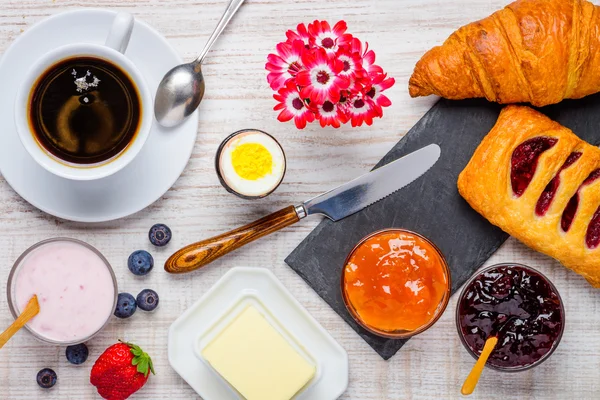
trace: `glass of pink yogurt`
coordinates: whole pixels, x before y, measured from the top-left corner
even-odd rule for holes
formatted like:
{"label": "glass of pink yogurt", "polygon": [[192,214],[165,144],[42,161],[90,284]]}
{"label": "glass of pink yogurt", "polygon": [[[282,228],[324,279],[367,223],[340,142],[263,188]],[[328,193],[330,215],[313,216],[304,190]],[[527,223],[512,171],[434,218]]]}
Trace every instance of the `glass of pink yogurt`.
{"label": "glass of pink yogurt", "polygon": [[103,328],[113,314],[116,304],[118,292],[116,277],[109,263],[99,251],[87,243],[72,238],[54,238],[39,242],[28,249],[17,259],[10,273],[7,288],[9,309],[16,319],[33,295],[37,294],[41,312],[24,326],[38,339],[52,344],[69,345],[87,341]]}

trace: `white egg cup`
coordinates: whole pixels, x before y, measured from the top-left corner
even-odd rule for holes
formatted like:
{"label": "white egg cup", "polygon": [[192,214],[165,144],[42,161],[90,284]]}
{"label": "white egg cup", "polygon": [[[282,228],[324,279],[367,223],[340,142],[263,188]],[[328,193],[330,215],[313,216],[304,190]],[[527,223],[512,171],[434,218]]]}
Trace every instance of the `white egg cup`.
{"label": "white egg cup", "polygon": [[[217,151],[215,159],[215,168],[221,184],[227,191],[239,197],[247,200],[251,200],[263,198],[274,192],[279,186],[283,180],[286,172],[286,157],[282,147],[278,141],[271,135],[263,131],[256,129],[245,129],[233,133],[223,140]],[[230,143],[240,137],[247,136],[252,133],[263,135],[268,138],[270,146],[266,146],[270,153],[280,153],[282,165],[275,167],[281,169],[281,174],[279,178],[270,185],[268,189],[264,191],[258,190],[250,190],[243,193],[241,190],[235,188],[230,178],[232,176],[238,176],[232,164],[232,155],[227,150]],[[248,179],[247,183],[252,184],[257,184],[257,182],[249,181]],[[248,141],[248,143],[253,143],[253,141]]]}

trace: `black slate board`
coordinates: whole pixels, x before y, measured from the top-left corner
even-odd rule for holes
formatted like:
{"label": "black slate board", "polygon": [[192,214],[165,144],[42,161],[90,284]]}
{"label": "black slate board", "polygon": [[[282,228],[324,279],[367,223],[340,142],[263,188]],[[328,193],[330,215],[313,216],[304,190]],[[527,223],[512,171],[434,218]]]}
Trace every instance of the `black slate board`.
{"label": "black slate board", "polygon": [[[340,281],[344,260],[355,244],[363,237],[376,230],[392,227],[401,227],[416,231],[431,239],[442,251],[450,266],[453,292],[463,284],[496,250],[509,236],[492,225],[471,209],[458,193],[456,186],[458,175],[467,163],[478,145],[495,123],[501,107],[483,100],[448,101],[440,100],[394,147],[374,168],[381,166],[431,143],[436,143],[442,148],[440,160],[427,173],[401,190],[356,214],[335,223],[324,219],[284,261],[293,269],[383,358],[387,360],[401,348],[405,340],[384,339],[371,334],[358,325],[347,312],[341,296]],[[571,129],[583,139],[595,145],[600,137],[600,95],[594,95],[581,100],[564,102],[540,110]]]}

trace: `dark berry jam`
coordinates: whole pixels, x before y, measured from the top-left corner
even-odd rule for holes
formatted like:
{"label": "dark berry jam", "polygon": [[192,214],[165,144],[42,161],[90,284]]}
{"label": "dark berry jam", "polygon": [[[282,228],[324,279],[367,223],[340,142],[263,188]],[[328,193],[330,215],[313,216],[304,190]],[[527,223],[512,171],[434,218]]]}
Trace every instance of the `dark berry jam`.
{"label": "dark berry jam", "polygon": [[554,178],[550,181],[540,196],[536,205],[536,215],[541,216],[545,215],[551,204],[557,191],[560,184],[560,173],[578,160],[582,154],[581,152],[572,152],[568,157],[565,162],[556,174]]}
{"label": "dark berry jam", "polygon": [[[568,202],[566,207],[561,217],[561,227],[564,232],[566,232],[569,230],[578,208],[579,202],[579,192],[581,188],[592,183],[600,177],[600,169],[595,169],[597,170],[592,171],[588,177],[584,181],[580,186],[577,191]],[[588,247],[593,248],[589,244],[588,242]],[[587,241],[587,234],[586,236],[586,243]],[[588,228],[588,234],[589,232],[589,226]]]}
{"label": "dark berry jam", "polygon": [[560,340],[564,325],[564,311],[556,288],[540,273],[528,267],[517,265],[496,265],[484,270],[467,284],[461,295],[457,310],[457,325],[465,346],[476,356],[480,355],[487,337],[498,336],[498,343],[488,359],[487,364],[500,369],[522,369],[538,363],[549,356]]}
{"label": "dark berry jam", "polygon": [[595,249],[600,243],[600,207],[595,211],[595,212],[589,225],[586,234],[586,243],[587,247],[591,249]]}
{"label": "dark berry jam", "polygon": [[577,191],[574,196],[572,196],[564,210],[561,219],[561,228],[565,233],[569,230],[573,220],[578,207],[579,201],[579,195]]}
{"label": "dark berry jam", "polygon": [[539,157],[544,152],[551,148],[557,143],[558,139],[549,137],[539,136],[528,140],[520,144],[513,152],[511,159],[511,182],[513,191],[516,196],[520,197],[526,189],[531,181],[536,170]]}

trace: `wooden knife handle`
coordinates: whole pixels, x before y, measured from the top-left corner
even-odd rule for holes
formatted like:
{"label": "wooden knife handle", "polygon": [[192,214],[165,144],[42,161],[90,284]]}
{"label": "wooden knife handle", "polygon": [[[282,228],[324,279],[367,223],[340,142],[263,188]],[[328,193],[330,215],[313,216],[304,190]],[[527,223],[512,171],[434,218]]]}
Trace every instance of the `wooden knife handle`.
{"label": "wooden knife handle", "polygon": [[220,257],[253,241],[259,238],[293,224],[299,221],[299,217],[294,206],[290,206],[254,222],[218,236],[186,246],[175,253],[165,262],[165,270],[170,273],[184,273],[192,271],[206,265]]}

